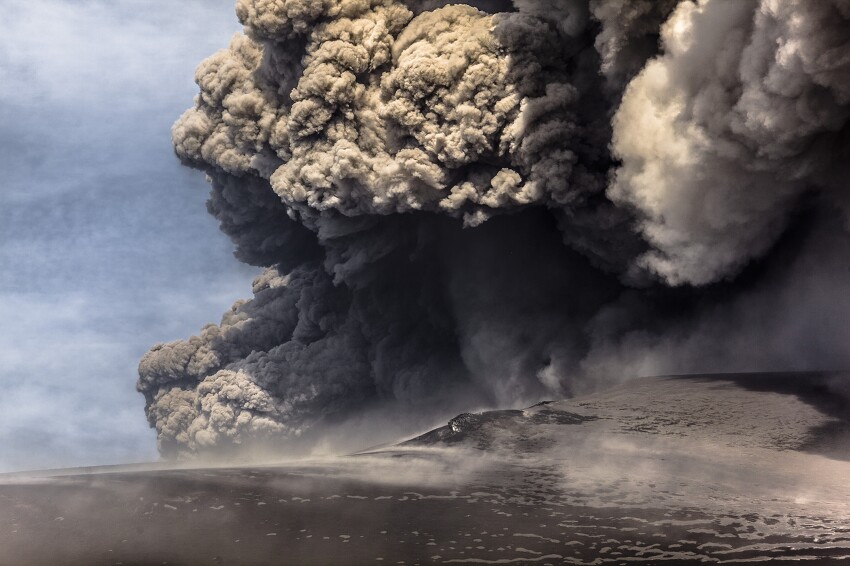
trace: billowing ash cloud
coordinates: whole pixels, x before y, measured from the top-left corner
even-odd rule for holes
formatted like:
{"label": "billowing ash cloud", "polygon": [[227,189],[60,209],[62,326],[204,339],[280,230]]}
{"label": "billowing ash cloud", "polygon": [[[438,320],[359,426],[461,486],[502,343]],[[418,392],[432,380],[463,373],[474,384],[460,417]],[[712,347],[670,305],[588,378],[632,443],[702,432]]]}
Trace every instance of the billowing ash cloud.
{"label": "billowing ash cloud", "polygon": [[705,284],[738,271],[746,262],[765,253],[782,232],[803,194],[816,188],[837,193],[846,190],[847,120],[850,115],[850,3],[838,0],[822,2],[766,1],[683,3],[663,27],[665,53],[648,64],[628,87],[614,120],[613,149],[623,161],[609,193],[615,201],[634,205],[642,215],[641,230],[653,248],[639,261],[671,283]]}
{"label": "billowing ash cloud", "polygon": [[850,313],[840,291],[848,283],[846,215],[850,130],[850,1],[762,1],[483,0],[466,5],[432,0],[238,0],[236,11],[246,31],[198,67],[196,104],[173,126],[175,148],[182,161],[207,173],[213,189],[208,208],[235,242],[237,258],[267,269],[254,283],[254,296],[189,340],[155,346],[141,361],[139,387],[166,456],[303,437],[351,417],[394,407],[411,422],[458,406],[515,405],[588,388],[639,373],[799,368],[850,363],[849,333],[841,323]]}

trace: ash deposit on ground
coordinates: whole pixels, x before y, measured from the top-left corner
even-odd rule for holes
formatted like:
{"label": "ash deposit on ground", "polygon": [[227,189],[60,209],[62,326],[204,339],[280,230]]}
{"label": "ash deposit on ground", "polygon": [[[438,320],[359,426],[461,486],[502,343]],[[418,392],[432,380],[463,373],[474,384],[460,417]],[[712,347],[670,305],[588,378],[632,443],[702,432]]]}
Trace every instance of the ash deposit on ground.
{"label": "ash deposit on ground", "polygon": [[850,559],[850,374],[726,374],[636,379],[606,391],[519,410],[461,414],[446,425],[405,442],[352,455],[265,466],[97,469],[0,477],[0,565],[211,564],[263,565],[268,564],[739,564],[768,561],[777,564],[846,564]]}

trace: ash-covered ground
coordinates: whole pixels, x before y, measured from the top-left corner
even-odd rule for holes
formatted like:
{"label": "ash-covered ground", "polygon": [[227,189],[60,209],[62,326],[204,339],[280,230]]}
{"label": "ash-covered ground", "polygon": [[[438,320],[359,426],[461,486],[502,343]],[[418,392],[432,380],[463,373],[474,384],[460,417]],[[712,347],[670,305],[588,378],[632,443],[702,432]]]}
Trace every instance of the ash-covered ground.
{"label": "ash-covered ground", "polygon": [[638,379],[602,393],[516,410],[460,415],[447,425],[401,444],[345,457],[293,463],[197,469],[168,469],[156,466],[6,475],[0,484],[0,565],[65,564],[506,564],[742,563],[769,560],[775,563],[850,563],[850,434],[848,430],[848,377],[836,374],[759,374]]}

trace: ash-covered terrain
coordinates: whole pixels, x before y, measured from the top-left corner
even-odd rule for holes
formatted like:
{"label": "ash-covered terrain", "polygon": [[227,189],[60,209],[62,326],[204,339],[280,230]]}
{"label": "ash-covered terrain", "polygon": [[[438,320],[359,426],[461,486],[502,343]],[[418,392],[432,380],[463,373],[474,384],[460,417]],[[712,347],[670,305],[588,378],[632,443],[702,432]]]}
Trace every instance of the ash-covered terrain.
{"label": "ash-covered terrain", "polygon": [[460,415],[445,426],[396,445],[347,456],[308,461],[199,469],[154,468],[78,470],[5,476],[0,485],[0,564],[7,566],[42,564],[512,564],[741,563],[850,563],[850,411],[850,377],[838,374],[744,374],[636,379],[604,392],[523,409]]}

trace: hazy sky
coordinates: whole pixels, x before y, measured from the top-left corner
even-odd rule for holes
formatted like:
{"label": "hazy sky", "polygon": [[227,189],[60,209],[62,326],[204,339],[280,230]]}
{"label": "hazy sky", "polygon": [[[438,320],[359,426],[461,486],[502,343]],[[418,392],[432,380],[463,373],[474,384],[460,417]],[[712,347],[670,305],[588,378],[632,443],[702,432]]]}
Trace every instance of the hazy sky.
{"label": "hazy sky", "polygon": [[223,46],[239,28],[231,0],[0,0],[0,16],[4,24],[0,45],[0,327],[0,470],[126,462],[156,459],[155,436],[145,421],[143,398],[134,390],[139,357],[155,342],[191,336],[207,322],[215,322],[234,300],[249,291],[254,271],[232,258],[232,246],[205,211],[207,188],[202,174],[181,167],[171,149],[170,128],[195,95],[194,68],[203,58]]}

